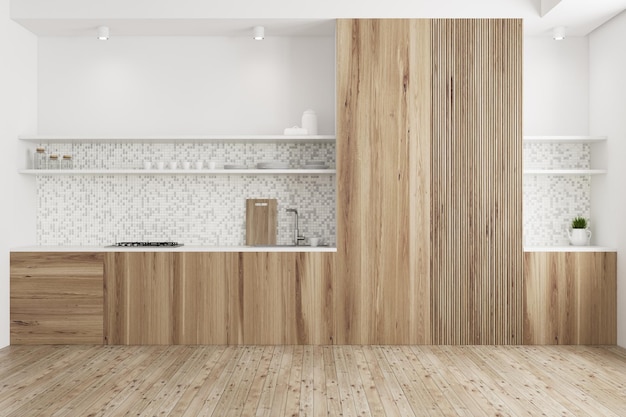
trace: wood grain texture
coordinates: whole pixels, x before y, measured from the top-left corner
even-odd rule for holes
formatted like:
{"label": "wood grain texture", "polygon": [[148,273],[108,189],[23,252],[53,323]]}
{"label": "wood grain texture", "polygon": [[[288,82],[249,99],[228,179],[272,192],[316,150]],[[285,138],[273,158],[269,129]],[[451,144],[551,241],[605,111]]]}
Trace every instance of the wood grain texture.
{"label": "wood grain texture", "polygon": [[222,346],[13,346],[0,350],[0,408],[6,416],[236,416],[499,416],[549,415],[618,417],[626,414],[623,388],[626,384],[626,350],[616,347],[564,346]]}
{"label": "wood grain texture", "polygon": [[337,242],[337,283],[335,289],[335,342],[341,344],[430,343],[429,271],[430,255],[429,227],[430,223],[430,25],[428,20],[359,20],[339,20],[337,24],[337,172]]}
{"label": "wood grain texture", "polygon": [[174,340],[173,323],[175,318],[174,303],[174,273],[177,269],[175,254],[166,252],[113,252],[105,254],[105,343],[110,344],[172,344]]}
{"label": "wood grain texture", "polygon": [[248,344],[323,344],[332,342],[332,289],[334,274],[334,253],[307,253],[247,252],[241,254],[242,303],[243,343]]}
{"label": "wood grain texture", "polygon": [[15,253],[11,254],[10,289],[10,311],[11,319],[10,330],[11,344],[101,344],[103,340],[103,272],[102,255],[97,253]]}
{"label": "wood grain texture", "polygon": [[526,252],[524,258],[524,344],[617,344],[617,300],[616,253],[600,252]]}
{"label": "wood grain texture", "polygon": [[277,232],[277,199],[246,199],[246,245],[272,245],[276,244]]}
{"label": "wood grain texture", "polygon": [[248,252],[244,253],[223,252],[201,253],[126,252],[105,254],[105,339],[107,344],[321,344],[332,343],[332,300],[335,265],[335,253]]}
{"label": "wood grain texture", "polygon": [[196,253],[191,252],[176,254],[178,260],[174,283],[174,330],[174,344],[236,344],[243,342],[241,320],[239,253],[230,252]]}
{"label": "wood grain texture", "polygon": [[431,181],[432,269],[431,286],[432,342],[436,344],[522,344],[523,318],[522,185],[522,22],[518,19],[437,19],[432,21],[432,160]]}

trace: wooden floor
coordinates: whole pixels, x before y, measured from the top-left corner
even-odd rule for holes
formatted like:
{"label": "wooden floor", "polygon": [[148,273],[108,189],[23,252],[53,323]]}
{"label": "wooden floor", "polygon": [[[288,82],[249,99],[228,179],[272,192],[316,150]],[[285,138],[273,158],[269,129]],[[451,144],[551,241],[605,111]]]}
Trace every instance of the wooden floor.
{"label": "wooden floor", "polygon": [[596,347],[552,346],[548,347],[438,346],[247,346],[243,347],[203,346],[136,347],[122,346],[93,347],[87,346],[13,346],[0,350],[0,416],[120,416],[124,415],[219,416],[461,416],[518,415],[626,416],[626,350],[615,347]]}

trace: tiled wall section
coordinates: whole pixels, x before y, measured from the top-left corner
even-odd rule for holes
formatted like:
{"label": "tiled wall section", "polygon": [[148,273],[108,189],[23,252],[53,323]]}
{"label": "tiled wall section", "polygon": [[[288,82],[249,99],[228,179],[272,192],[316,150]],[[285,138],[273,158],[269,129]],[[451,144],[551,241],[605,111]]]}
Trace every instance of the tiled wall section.
{"label": "tiled wall section", "polygon": [[[569,246],[566,230],[574,217],[581,216],[589,219],[591,210],[590,194],[591,190],[591,180],[589,176],[539,175],[525,175],[523,185],[524,199],[523,208],[524,246]],[[590,168],[590,144],[531,144],[525,143],[524,148],[524,169],[563,169],[574,168],[579,169]],[[590,219],[590,228],[593,229],[593,219]]]}
{"label": "tiled wall section", "polygon": [[[236,246],[245,244],[245,199],[250,198],[276,198],[278,202],[278,244],[292,244],[293,238],[294,216],[286,212],[286,208],[298,208],[300,215],[300,231],[305,237],[318,236],[327,244],[335,245],[336,226],[335,195],[335,175],[104,175],[42,176],[37,178],[38,209],[37,224],[38,243],[42,245],[99,245],[122,241],[149,240],[169,240],[182,242],[188,245],[205,245]],[[74,144],[48,145],[50,152],[71,153],[75,159],[75,168],[140,168],[144,160],[159,161],[216,161],[218,168],[225,163],[243,163],[252,168],[256,162],[275,160],[288,162],[294,168],[310,160],[324,160],[333,168],[335,164],[334,144],[211,144]]]}

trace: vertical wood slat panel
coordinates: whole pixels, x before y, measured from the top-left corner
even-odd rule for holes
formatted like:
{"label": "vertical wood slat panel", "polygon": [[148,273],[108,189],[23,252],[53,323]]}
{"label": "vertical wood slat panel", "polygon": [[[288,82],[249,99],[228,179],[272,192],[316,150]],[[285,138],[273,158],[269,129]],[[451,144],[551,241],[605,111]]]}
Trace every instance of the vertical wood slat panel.
{"label": "vertical wood slat panel", "polygon": [[521,209],[521,55],[522,32],[520,19],[473,19],[469,20],[432,20],[432,130],[432,238],[431,313],[433,322],[432,342],[438,344],[517,344],[522,342],[523,320]]}
{"label": "vertical wood slat panel", "polygon": [[430,154],[430,24],[428,20],[377,20],[360,19],[356,20],[339,20],[337,26],[337,83],[338,87],[337,188],[337,281],[335,290],[335,342],[341,344],[367,344],[430,343],[429,272],[430,247],[429,238],[430,211],[429,200]]}

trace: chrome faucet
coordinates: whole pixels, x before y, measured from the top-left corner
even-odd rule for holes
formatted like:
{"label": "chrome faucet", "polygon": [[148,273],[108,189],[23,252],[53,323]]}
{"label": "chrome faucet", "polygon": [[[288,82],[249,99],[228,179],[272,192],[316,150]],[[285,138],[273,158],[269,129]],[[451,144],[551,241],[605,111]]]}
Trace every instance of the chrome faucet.
{"label": "chrome faucet", "polygon": [[299,234],[299,232],[298,211],[295,209],[288,208],[286,211],[288,212],[295,213],[295,220],[294,241],[294,246],[298,246],[300,241],[304,241],[305,238]]}

